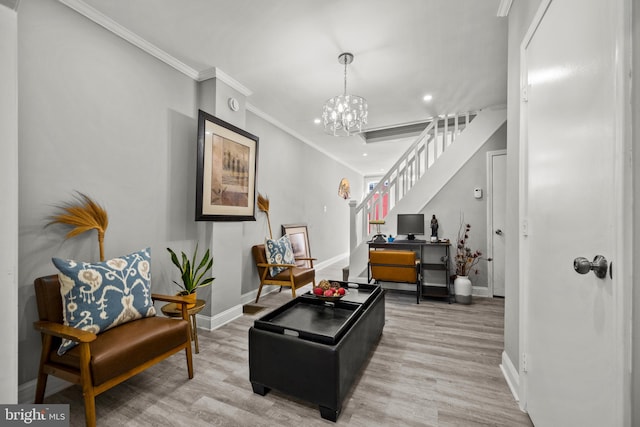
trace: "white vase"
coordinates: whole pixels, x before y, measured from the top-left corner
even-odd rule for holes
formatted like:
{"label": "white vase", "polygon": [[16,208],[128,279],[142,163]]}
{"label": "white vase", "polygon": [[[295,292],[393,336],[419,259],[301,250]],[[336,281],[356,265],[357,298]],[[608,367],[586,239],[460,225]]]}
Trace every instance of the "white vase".
{"label": "white vase", "polygon": [[455,298],[457,303],[466,304],[471,304],[472,300],[472,284],[468,276],[457,276],[454,282],[454,288]]}

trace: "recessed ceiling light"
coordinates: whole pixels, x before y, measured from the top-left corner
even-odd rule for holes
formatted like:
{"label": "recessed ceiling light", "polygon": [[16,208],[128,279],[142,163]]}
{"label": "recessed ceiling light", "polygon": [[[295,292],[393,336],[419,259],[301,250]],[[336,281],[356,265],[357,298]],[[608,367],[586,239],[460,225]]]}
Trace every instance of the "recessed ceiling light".
{"label": "recessed ceiling light", "polygon": [[367,153],[363,153],[363,155],[365,158],[368,154]]}
{"label": "recessed ceiling light", "polygon": [[423,101],[428,102],[430,102],[433,98],[433,96],[429,94],[427,94],[423,97]]}
{"label": "recessed ceiling light", "polygon": [[315,124],[319,124],[321,123],[321,119],[317,118],[315,118],[314,121]]}

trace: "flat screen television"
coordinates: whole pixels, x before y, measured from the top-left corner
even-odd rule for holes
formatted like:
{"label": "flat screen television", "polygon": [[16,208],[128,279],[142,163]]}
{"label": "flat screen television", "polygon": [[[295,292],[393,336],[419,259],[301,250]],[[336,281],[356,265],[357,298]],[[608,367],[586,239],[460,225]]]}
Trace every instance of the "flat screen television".
{"label": "flat screen television", "polygon": [[416,235],[424,235],[425,229],[425,225],[424,214],[397,214],[397,235],[406,235],[408,240],[414,240]]}

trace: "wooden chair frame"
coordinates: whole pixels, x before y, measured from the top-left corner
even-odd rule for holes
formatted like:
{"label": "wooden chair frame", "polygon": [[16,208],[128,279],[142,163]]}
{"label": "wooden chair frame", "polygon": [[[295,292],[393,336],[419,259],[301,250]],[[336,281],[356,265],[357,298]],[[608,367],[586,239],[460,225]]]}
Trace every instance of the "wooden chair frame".
{"label": "wooden chair frame", "polygon": [[[292,297],[296,298],[296,289],[312,282],[315,289],[315,271],[312,263],[317,259],[310,257],[296,257],[294,260],[308,262],[310,266],[306,268],[297,266],[296,264],[271,264],[267,262],[260,262],[256,260],[256,264],[260,279],[260,283],[255,303],[257,303],[261,294],[262,289],[264,285],[274,285],[283,287],[290,287],[292,292]],[[287,271],[286,279],[270,277],[269,267],[284,267]],[[297,272],[314,270],[313,276],[312,280],[298,280],[296,274]],[[256,248],[264,245],[256,245],[253,249],[255,252]],[[264,253],[264,248],[256,250],[262,250]],[[277,275],[282,276],[283,272]]]}
{"label": "wooden chair frame", "polygon": [[[92,356],[91,351],[91,343],[98,339],[98,335],[59,323],[51,321],[34,321],[34,328],[42,334],[42,349],[34,403],[39,404],[43,403],[48,374],[81,386],[84,399],[86,423],[87,427],[95,427],[96,421],[95,397],[183,349],[185,353],[189,380],[194,377],[191,342],[191,326],[185,297],[156,294],[152,294],[153,300],[175,303],[181,305],[182,317],[188,324],[187,335],[184,343],[165,352],[126,372],[112,378],[94,387],[90,366]],[[53,362],[50,357],[52,350],[53,337],[64,338],[78,342],[80,357],[79,370]],[[36,283],[40,280],[52,280],[53,276],[36,279]],[[172,319],[166,319],[170,321],[177,321]]]}

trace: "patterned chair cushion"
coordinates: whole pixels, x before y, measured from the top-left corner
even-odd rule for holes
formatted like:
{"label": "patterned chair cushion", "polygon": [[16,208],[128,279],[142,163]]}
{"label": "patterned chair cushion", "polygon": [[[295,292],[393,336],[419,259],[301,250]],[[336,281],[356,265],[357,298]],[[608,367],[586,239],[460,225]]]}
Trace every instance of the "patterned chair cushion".
{"label": "patterned chair cushion", "polygon": [[[268,264],[295,264],[295,260],[290,240],[288,235],[285,235],[276,240],[272,239],[265,239],[265,251]],[[269,269],[271,277],[274,277],[278,274],[286,269],[286,267],[270,267]]]}
{"label": "patterned chair cushion", "polygon": [[[97,334],[121,324],[138,319],[156,315],[150,292],[150,247],[143,250],[128,255],[97,263],[89,263],[55,258],[51,259],[59,271],[60,288],[63,301],[64,324]],[[64,339],[57,352],[61,355],[78,344],[75,342]]]}

